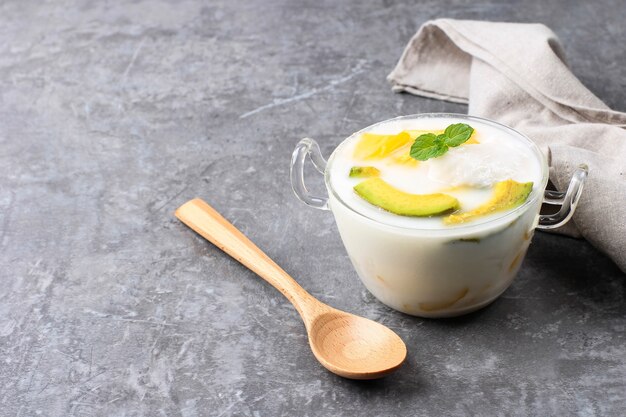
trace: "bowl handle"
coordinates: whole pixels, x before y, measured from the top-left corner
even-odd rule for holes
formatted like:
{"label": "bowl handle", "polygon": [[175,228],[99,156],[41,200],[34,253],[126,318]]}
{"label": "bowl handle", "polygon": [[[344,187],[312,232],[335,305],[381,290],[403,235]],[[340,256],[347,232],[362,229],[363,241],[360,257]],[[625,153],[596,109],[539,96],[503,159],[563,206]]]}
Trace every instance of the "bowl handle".
{"label": "bowl handle", "polygon": [[304,164],[306,156],[308,155],[317,171],[324,175],[327,161],[322,156],[319,146],[315,140],[309,138],[305,138],[299,141],[292,155],[290,167],[290,177],[292,188],[298,198],[307,205],[317,209],[325,210],[329,210],[328,203],[328,197],[320,197],[311,195],[306,187],[304,180]]}
{"label": "bowl handle", "polygon": [[561,205],[559,211],[553,214],[540,214],[538,228],[544,230],[557,228],[567,223],[574,214],[588,174],[588,167],[583,164],[578,167],[573,174],[566,192],[561,192],[549,190],[545,191],[543,203],[553,205]]}

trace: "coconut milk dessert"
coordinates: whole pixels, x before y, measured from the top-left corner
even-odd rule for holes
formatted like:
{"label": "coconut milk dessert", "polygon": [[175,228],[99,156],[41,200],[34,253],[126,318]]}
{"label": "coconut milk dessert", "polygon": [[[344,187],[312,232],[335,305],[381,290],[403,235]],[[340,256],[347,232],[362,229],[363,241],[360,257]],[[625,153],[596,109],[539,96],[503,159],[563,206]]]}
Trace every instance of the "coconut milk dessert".
{"label": "coconut milk dessert", "polygon": [[480,308],[493,300],[508,287],[520,267],[535,228],[545,180],[542,155],[526,138],[512,130],[488,121],[441,116],[397,119],[377,124],[348,138],[333,152],[326,170],[327,187],[331,190],[329,203],[350,258],[364,284],[382,302],[408,314],[437,317],[458,315]]}

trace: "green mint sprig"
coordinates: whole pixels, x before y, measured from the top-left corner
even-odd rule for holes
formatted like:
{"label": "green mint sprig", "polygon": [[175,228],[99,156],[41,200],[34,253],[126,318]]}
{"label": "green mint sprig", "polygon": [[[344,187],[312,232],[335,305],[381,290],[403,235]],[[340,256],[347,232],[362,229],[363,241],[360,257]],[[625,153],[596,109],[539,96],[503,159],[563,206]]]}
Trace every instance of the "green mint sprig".
{"label": "green mint sprig", "polygon": [[423,161],[441,156],[447,152],[450,147],[456,147],[464,143],[470,138],[474,130],[471,126],[463,123],[448,125],[443,134],[437,135],[433,133],[429,133],[418,136],[411,147],[410,156],[417,160]]}

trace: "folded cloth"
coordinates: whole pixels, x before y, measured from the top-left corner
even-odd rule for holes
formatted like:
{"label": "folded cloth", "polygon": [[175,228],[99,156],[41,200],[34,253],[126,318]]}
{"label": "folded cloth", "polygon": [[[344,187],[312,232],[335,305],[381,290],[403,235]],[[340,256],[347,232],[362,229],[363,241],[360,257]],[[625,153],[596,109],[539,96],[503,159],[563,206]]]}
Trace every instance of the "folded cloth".
{"label": "folded cloth", "polygon": [[517,129],[533,140],[547,153],[550,166],[550,179],[559,191],[565,191],[571,176],[578,165],[585,164],[589,166],[589,176],[577,210],[569,225],[556,231],[578,237],[582,236],[613,259],[622,271],[626,271],[626,114],[611,109],[585,87],[571,72],[567,66],[563,49],[556,35],[544,25],[438,19],[425,23],[408,44],[396,67],[388,77],[395,92],[405,92],[460,103],[469,103],[468,114],[490,118]]}

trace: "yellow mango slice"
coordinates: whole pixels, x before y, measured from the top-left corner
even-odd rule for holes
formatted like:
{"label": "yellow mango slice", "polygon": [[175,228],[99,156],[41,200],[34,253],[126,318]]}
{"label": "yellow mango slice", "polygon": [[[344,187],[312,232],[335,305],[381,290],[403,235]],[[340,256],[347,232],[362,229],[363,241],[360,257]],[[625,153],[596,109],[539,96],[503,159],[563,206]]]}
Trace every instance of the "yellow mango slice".
{"label": "yellow mango slice", "polygon": [[418,304],[419,308],[424,311],[430,312],[445,309],[451,307],[459,301],[466,296],[469,291],[469,288],[464,288],[457,293],[454,297],[448,300],[433,302],[423,302]]}
{"label": "yellow mango slice", "polygon": [[468,140],[464,143],[462,145],[478,144],[480,143],[477,138],[477,133],[475,129],[474,131]]}
{"label": "yellow mango slice", "polygon": [[508,269],[509,272],[513,272],[513,271],[521,262],[526,252],[526,248],[524,248],[518,253],[511,263]]}
{"label": "yellow mango slice", "polygon": [[418,165],[419,161],[411,157],[409,151],[410,153],[410,147],[407,147],[407,149],[402,149],[402,152],[398,152],[397,154],[393,156],[393,161],[396,163],[404,165],[412,166],[414,167]]}
{"label": "yellow mango slice", "polygon": [[385,135],[369,133],[363,133],[354,151],[354,157],[358,159],[381,159],[386,157],[399,148],[404,146],[410,143],[412,139],[409,133],[405,131],[395,135]]}
{"label": "yellow mango slice", "polygon": [[404,132],[406,132],[410,135],[411,139],[408,144],[400,148],[392,154],[391,158],[395,163],[400,164],[407,166],[416,167],[420,162],[410,156],[410,150],[412,145],[417,137],[424,134],[431,133],[439,134],[443,133],[443,130],[439,131],[430,132],[425,130],[408,130]]}

